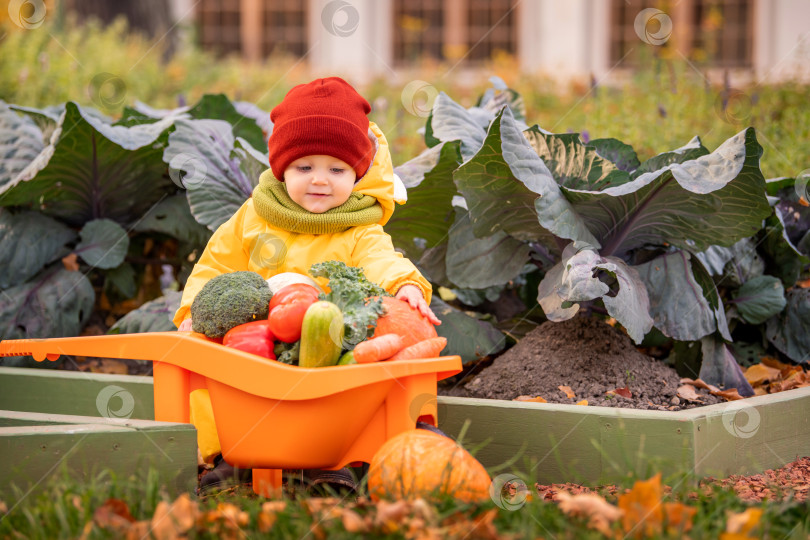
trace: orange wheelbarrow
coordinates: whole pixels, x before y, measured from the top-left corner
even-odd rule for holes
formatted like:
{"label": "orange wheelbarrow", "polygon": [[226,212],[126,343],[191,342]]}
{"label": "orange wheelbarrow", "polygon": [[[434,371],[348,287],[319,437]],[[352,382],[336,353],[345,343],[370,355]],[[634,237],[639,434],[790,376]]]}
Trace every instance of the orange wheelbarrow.
{"label": "orange wheelbarrow", "polygon": [[436,382],[462,371],[459,356],[316,368],[303,368],[284,364],[212,342],[200,334],[181,332],[158,332],[152,333],[43,339],[7,340],[0,342],[0,356],[32,355],[36,361],[57,360],[63,354],[97,357],[148,360],[153,362],[155,420],[189,423],[189,393],[199,388],[208,388],[224,459],[234,466],[253,469],[253,488],[256,494],[273,496],[282,483],[282,469],[338,469],[353,462],[369,462],[385,441],[401,432],[412,429],[419,420],[436,425]]}

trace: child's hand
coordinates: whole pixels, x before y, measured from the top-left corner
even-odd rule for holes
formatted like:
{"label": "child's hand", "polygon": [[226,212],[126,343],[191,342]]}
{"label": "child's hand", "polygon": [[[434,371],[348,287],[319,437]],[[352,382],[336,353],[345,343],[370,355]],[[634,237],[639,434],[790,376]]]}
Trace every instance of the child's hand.
{"label": "child's hand", "polygon": [[192,331],[192,320],[190,317],[189,319],[185,319],[181,324],[178,329],[178,331]]}
{"label": "child's hand", "polygon": [[407,302],[412,307],[416,309],[434,325],[440,325],[441,322],[429,307],[419,288],[414,285],[403,285],[397,292],[395,296],[396,298]]}

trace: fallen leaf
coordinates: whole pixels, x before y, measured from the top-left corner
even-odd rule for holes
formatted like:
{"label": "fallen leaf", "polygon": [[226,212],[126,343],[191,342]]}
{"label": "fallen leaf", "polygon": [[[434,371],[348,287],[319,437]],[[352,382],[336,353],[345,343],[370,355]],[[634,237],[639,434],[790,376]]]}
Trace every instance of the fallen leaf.
{"label": "fallen leaf", "polygon": [[151,522],[147,519],[142,521],[138,521],[132,524],[127,531],[126,540],[142,540],[146,538],[150,538],[151,530]]}
{"label": "fallen leaf", "polygon": [[277,513],[283,511],[286,507],[286,501],[269,501],[263,503],[260,511],[257,517],[257,524],[260,532],[265,533],[270,531],[275,523],[277,518]]}
{"label": "fallen leaf", "polygon": [[77,256],[74,252],[61,259],[63,265],[66,270],[71,271],[79,271],[79,265],[77,261]]}
{"label": "fallen leaf", "polygon": [[810,206],[810,202],[802,196],[801,196],[798,201],[801,206],[805,206],[806,207]]}
{"label": "fallen leaf", "polygon": [[777,380],[780,376],[782,372],[778,369],[772,368],[760,363],[761,364],[755,364],[751,366],[744,371],[744,375],[747,381],[753,386],[761,385],[772,380]]}
{"label": "fallen leaf", "polygon": [[610,532],[611,524],[622,516],[622,510],[609,503],[602,497],[593,493],[588,493],[573,495],[563,491],[557,494],[557,500],[561,511],[567,515],[584,517],[588,519],[588,525],[607,536],[611,536]]}
{"label": "fallen leaf", "polygon": [[565,394],[567,398],[571,399],[576,397],[576,395],[573,391],[570,386],[567,386],[561,385],[557,388]]}
{"label": "fallen leaf", "polygon": [[796,366],[784,363],[777,359],[771,356],[764,356],[760,358],[760,363],[772,368],[779,369],[780,371],[791,368]]}
{"label": "fallen leaf", "polygon": [[721,391],[711,391],[710,394],[718,396],[730,401],[736,400],[743,399],[743,397],[739,395],[738,390],[735,388],[725,390]]}
{"label": "fallen leaf", "polygon": [[476,517],[471,522],[464,514],[459,514],[451,516],[442,523],[447,526],[446,537],[454,538],[492,540],[499,540],[501,537],[498,532],[493,523],[498,514],[498,508],[488,510]]}
{"label": "fallen leaf", "polygon": [[625,398],[631,399],[632,397],[632,393],[629,388],[630,387],[623,387],[621,388],[617,388],[607,393],[614,393],[619,395]]}
{"label": "fallen leaf", "polygon": [[810,278],[807,279],[803,280],[801,280],[796,282],[795,286],[801,288],[810,288]]}
{"label": "fallen leaf", "polygon": [[650,479],[645,481],[636,481],[632,489],[628,492],[618,496],[618,507],[623,511],[622,518],[623,529],[629,535],[631,534],[636,537],[646,537],[655,535],[661,531],[663,518],[663,507],[661,503],[662,492],[661,483],[661,472]]}
{"label": "fallen leaf", "polygon": [[161,501],[158,505],[154,513],[150,524],[152,536],[159,540],[173,540],[185,536],[188,531],[194,526],[198,518],[199,512],[197,503],[191,500],[188,494],[184,493],[177,498],[174,502],[170,504],[165,501]]}
{"label": "fallen leaf", "polygon": [[350,509],[344,509],[341,517],[343,526],[348,533],[364,533],[369,532],[369,526],[358,513]]}
{"label": "fallen leaf", "polygon": [[725,534],[721,535],[721,539],[729,539],[737,537],[738,538],[753,538],[752,533],[755,528],[759,525],[763,512],[761,508],[749,508],[741,513],[731,514],[728,518],[726,528],[726,532],[729,536]]}
{"label": "fallen leaf", "polygon": [[514,399],[514,401],[535,402],[543,403],[547,403],[547,402],[543,397],[539,396],[534,397],[526,395],[521,395]]}
{"label": "fallen leaf", "polygon": [[588,406],[588,400],[586,399],[584,399],[576,403],[576,405],[584,406]]}
{"label": "fallen leaf", "polygon": [[680,381],[681,384],[689,384],[697,388],[705,389],[711,391],[709,392],[714,392],[719,391],[719,388],[713,385],[706,383],[700,378],[694,380],[687,378],[682,378]]}
{"label": "fallen leaf", "polygon": [[409,505],[407,501],[403,500],[392,502],[382,500],[377,503],[377,512],[375,518],[375,525],[383,529],[383,531],[390,534],[397,531],[405,518],[409,513]]}
{"label": "fallen leaf", "polygon": [[249,524],[250,519],[248,513],[231,503],[219,503],[215,509],[207,511],[199,515],[196,522],[198,528],[203,529],[217,537],[229,539],[245,537],[241,529]]}
{"label": "fallen leaf", "polygon": [[[83,528],[82,533],[79,538],[79,540],[88,540],[90,535],[93,531],[93,521],[89,521],[85,523]],[[26,538],[18,533],[16,536],[18,538]]]}
{"label": "fallen leaf", "polygon": [[666,517],[667,529],[671,534],[677,532],[684,533],[690,531],[693,525],[693,519],[697,512],[697,508],[691,507],[679,502],[666,502],[664,505],[664,513]]}
{"label": "fallen leaf", "polygon": [[677,396],[682,399],[690,401],[698,402],[702,402],[702,401],[699,395],[696,391],[695,387],[690,384],[684,384],[677,389]]}
{"label": "fallen leaf", "polygon": [[94,511],[93,518],[93,522],[101,528],[110,530],[119,533],[125,532],[136,519],[130,513],[127,504],[123,500],[110,498]]}

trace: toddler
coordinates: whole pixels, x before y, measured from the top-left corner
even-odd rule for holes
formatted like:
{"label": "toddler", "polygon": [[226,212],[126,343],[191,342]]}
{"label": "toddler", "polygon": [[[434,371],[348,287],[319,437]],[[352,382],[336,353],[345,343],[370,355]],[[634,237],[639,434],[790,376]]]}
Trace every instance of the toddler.
{"label": "toddler", "polygon": [[[306,274],[313,264],[334,259],[362,269],[368,279],[409,304],[435,324],[441,323],[430,309],[431,286],[410,261],[394,250],[391,239],[382,228],[392,215],[395,202],[405,202],[396,197],[392,161],[387,141],[379,128],[367,119],[370,104],[340,77],[328,77],[294,87],[270,114],[274,127],[268,143],[270,168],[262,174],[253,194],[230,219],[215,231],[188,279],[174,321],[180,331],[191,330],[190,308],[194,298],[208,280],[222,273],[249,270],[268,278],[283,271]],[[203,459],[217,466],[203,478],[204,487],[229,480],[235,474],[245,478],[222,460],[209,400],[206,391],[196,391],[191,398],[191,419],[198,430],[198,441]],[[348,485],[350,476],[343,483],[340,471],[321,471],[327,482]],[[269,244],[274,254],[270,259],[259,255]]]}

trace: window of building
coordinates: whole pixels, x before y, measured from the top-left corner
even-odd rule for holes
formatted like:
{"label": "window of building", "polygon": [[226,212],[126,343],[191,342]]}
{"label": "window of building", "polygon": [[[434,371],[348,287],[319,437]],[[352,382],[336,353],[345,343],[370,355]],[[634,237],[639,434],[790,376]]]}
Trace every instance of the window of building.
{"label": "window of building", "polygon": [[414,62],[426,57],[437,60],[444,58],[442,47],[443,43],[444,11],[441,1],[436,0],[394,0],[394,59],[398,62]]}
{"label": "window of building", "polygon": [[262,55],[266,57],[274,53],[289,54],[298,57],[304,56],[308,50],[307,27],[307,2],[299,0],[263,0]]}
{"label": "window of building", "polygon": [[201,48],[220,54],[237,53],[241,51],[240,0],[200,0],[196,8],[196,12],[199,30],[199,37]]}
{"label": "window of building", "polygon": [[201,45],[204,49],[213,51],[219,54],[240,53],[251,59],[259,60],[278,53],[302,56],[307,52],[307,3],[299,0],[200,0],[197,9]]}
{"label": "window of building", "polygon": [[515,13],[515,2],[508,0],[495,1],[485,0],[469,0],[468,7],[468,31],[467,42],[469,53],[466,59],[473,62],[487,60],[500,52],[515,54],[517,45],[517,23]]}
{"label": "window of building", "polygon": [[478,63],[489,59],[499,52],[515,54],[517,47],[517,22],[515,10],[519,1],[510,0],[394,0],[394,60],[400,64],[417,61],[424,58],[472,63]]}
{"label": "window of building", "polygon": [[[752,67],[753,43],[753,0],[611,0],[611,29],[610,52],[612,63],[628,67],[636,66],[644,52],[672,58],[684,57],[690,60],[717,67],[742,68]],[[671,23],[671,34],[667,36],[663,34],[660,20],[650,19],[646,26],[651,41],[664,40],[652,50],[638,35],[635,27],[636,19],[643,9],[653,8],[662,10]]]}

